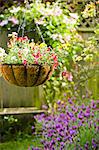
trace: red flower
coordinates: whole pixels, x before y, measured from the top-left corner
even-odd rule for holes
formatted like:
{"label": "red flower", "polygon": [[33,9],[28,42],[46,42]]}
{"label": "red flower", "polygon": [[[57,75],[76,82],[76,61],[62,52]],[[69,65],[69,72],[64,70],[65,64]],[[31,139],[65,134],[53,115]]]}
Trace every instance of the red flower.
{"label": "red flower", "polygon": [[47,51],[50,51],[51,49],[52,48],[48,47]]}
{"label": "red flower", "polygon": [[55,70],[56,68],[57,70],[58,65],[58,61],[56,64],[55,62],[53,66]]}
{"label": "red flower", "polygon": [[53,68],[56,69],[58,65],[58,60],[57,55],[53,54],[52,53],[52,57],[54,62]]}
{"label": "red flower", "polygon": [[62,76],[66,76],[66,71],[63,71],[62,74]]}
{"label": "red flower", "polygon": [[52,57],[55,61],[57,57],[55,54],[52,54]]}
{"label": "red flower", "polygon": [[28,39],[28,37],[26,36],[24,37],[17,37],[16,40],[20,42],[25,41],[29,40]]}

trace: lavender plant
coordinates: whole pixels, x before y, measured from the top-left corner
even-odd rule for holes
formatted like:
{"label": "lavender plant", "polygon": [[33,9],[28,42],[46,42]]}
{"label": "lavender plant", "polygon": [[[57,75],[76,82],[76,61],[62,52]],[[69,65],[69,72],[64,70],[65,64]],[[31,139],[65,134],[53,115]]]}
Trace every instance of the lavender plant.
{"label": "lavender plant", "polygon": [[[46,150],[74,150],[72,149],[79,150],[97,150],[99,145],[98,141],[99,135],[99,127],[98,125],[99,121],[97,118],[97,114],[98,116],[96,109],[97,106],[93,100],[91,102],[87,107],[84,103],[80,106],[76,106],[72,99],[70,98],[68,99],[69,105],[67,102],[61,101],[59,100],[56,104],[51,110],[49,114],[43,114],[35,116],[36,121],[39,123],[39,131],[40,129],[42,134],[42,138],[41,142],[43,145],[43,149]],[[32,150],[36,150],[37,148],[36,149],[32,147]],[[41,130],[40,128],[41,125]],[[38,150],[40,149],[39,147]]]}

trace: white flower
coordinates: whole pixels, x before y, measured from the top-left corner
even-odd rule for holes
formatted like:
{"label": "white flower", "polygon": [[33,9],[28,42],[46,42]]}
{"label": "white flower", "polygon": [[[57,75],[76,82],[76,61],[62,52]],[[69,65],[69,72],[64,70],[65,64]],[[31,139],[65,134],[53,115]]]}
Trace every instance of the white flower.
{"label": "white flower", "polygon": [[77,13],[69,13],[69,15],[73,18],[77,20],[79,17]]}
{"label": "white flower", "polygon": [[4,49],[0,47],[0,61],[1,63],[4,59],[4,57],[8,54],[6,54]]}
{"label": "white flower", "polygon": [[5,50],[4,49],[0,47],[0,53],[5,53]]}
{"label": "white flower", "polygon": [[12,32],[12,34],[8,34],[8,37],[16,37],[18,34],[16,32]]}
{"label": "white flower", "polygon": [[11,59],[13,61],[17,61],[17,60],[16,56],[12,56]]}
{"label": "white flower", "polygon": [[8,20],[4,20],[0,22],[0,25],[1,27],[8,24]]}
{"label": "white flower", "polygon": [[44,18],[45,17],[41,17],[39,20],[35,20],[36,23],[40,25],[41,25],[45,23]]}
{"label": "white flower", "polygon": [[51,36],[53,40],[56,40],[58,36],[58,34],[54,34]]}
{"label": "white flower", "polygon": [[13,7],[13,9],[9,11],[12,13],[18,13],[16,12],[20,11],[20,7]]}
{"label": "white flower", "polygon": [[62,82],[62,87],[65,87],[66,85],[66,83],[64,82]]}
{"label": "white flower", "polygon": [[29,52],[29,48],[24,48],[23,51],[24,55],[27,56]]}
{"label": "white flower", "polygon": [[70,35],[65,34],[64,37],[66,42],[69,41],[70,41],[71,37]]}
{"label": "white flower", "polygon": [[70,19],[66,16],[64,15],[63,23],[70,24]]}
{"label": "white flower", "polygon": [[60,6],[59,8],[58,6],[53,9],[53,14],[56,16],[60,16],[62,13],[62,9],[61,11]]}

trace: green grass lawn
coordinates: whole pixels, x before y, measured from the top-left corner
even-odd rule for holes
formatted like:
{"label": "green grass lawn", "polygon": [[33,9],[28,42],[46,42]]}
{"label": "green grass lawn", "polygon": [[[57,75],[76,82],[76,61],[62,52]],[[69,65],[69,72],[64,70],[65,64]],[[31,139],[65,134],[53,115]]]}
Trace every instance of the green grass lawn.
{"label": "green grass lawn", "polygon": [[29,146],[33,146],[31,145],[36,146],[38,146],[39,148],[40,144],[39,138],[31,139],[33,138],[28,138],[26,139],[22,140],[24,139],[17,141],[11,141],[3,143],[0,143],[0,150],[28,150]]}

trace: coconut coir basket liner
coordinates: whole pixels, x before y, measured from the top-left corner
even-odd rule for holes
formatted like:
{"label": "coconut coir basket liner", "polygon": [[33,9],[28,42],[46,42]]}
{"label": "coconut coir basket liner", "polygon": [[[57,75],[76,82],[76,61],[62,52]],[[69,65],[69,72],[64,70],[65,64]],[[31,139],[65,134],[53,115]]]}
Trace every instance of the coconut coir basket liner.
{"label": "coconut coir basket liner", "polygon": [[24,87],[28,87],[37,86],[44,83],[49,77],[51,75],[52,69],[50,66],[46,65],[40,65],[36,64],[28,65],[25,66],[21,64],[22,65],[12,64],[1,64],[0,67],[0,69],[5,80],[12,84],[14,84],[18,86]]}

